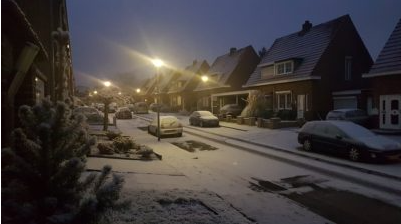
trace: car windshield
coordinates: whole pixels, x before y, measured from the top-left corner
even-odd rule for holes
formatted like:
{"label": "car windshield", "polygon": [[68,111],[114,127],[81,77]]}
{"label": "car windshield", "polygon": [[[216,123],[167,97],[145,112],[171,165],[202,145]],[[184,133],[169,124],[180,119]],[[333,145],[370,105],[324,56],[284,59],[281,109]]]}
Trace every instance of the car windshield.
{"label": "car windshield", "polygon": [[374,137],[375,135],[374,133],[367,129],[363,127],[358,125],[351,122],[340,122],[335,124],[335,126],[336,126],[347,135],[353,138]]}
{"label": "car windshield", "polygon": [[214,116],[211,112],[207,111],[199,111],[199,114],[202,116]]}

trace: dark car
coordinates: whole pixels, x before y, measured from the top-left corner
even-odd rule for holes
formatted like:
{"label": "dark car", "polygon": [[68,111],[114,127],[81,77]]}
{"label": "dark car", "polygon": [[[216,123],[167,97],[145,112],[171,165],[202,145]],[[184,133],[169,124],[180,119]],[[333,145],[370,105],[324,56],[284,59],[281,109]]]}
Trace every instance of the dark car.
{"label": "dark car", "polygon": [[367,124],[369,118],[366,112],[360,109],[336,109],[338,110],[333,110],[328,113],[326,117],[326,120],[344,120],[351,121],[357,124],[364,126]]}
{"label": "dark car", "polygon": [[119,108],[115,114],[115,117],[118,119],[132,119],[132,114],[128,107],[123,107]]}
{"label": "dark car", "polygon": [[136,114],[147,114],[148,112],[148,107],[146,103],[144,102],[138,102],[134,104],[133,112]]}
{"label": "dark car", "polygon": [[226,117],[228,115],[232,115],[230,116],[235,117],[239,115],[240,115],[243,109],[243,108],[236,104],[225,104],[220,110],[219,116]]}
{"label": "dark car", "polygon": [[190,115],[189,120],[190,125],[198,125],[201,127],[209,126],[214,127],[218,127],[219,125],[219,119],[210,112],[208,111],[195,111]]}
{"label": "dark car", "polygon": [[337,121],[332,120],[328,121],[315,121],[307,122],[301,129],[298,135],[298,142],[303,145],[304,151],[323,150],[347,156],[351,161],[367,160],[369,159],[381,161],[386,160],[401,160],[401,144],[393,140],[377,135],[365,128],[352,122],[346,121]]}

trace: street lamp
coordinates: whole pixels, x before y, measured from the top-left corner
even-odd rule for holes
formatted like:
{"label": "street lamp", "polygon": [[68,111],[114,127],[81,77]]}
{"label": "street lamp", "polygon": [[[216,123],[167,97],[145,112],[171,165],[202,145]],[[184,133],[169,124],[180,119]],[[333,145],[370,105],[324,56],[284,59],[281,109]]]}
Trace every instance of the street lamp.
{"label": "street lamp", "polygon": [[140,89],[138,87],[136,90],[137,93],[140,93]]}
{"label": "street lamp", "polygon": [[[104,95],[103,97],[104,109],[104,125],[103,130],[106,131],[108,130],[108,124],[109,122],[108,117],[109,109],[109,105],[111,102],[112,98],[109,96]],[[106,81],[102,84],[107,88],[111,86],[111,82],[110,81]]]}
{"label": "street lamp", "polygon": [[160,105],[161,107],[160,101],[160,97],[159,80],[159,70],[164,64],[164,62],[162,60],[158,59],[153,59],[152,62],[153,64],[156,68],[156,78],[157,96],[157,125],[158,123],[157,129],[157,133],[158,141],[160,141]]}
{"label": "street lamp", "polygon": [[201,78],[203,82],[207,82],[208,80],[208,76],[204,75],[201,77]]}

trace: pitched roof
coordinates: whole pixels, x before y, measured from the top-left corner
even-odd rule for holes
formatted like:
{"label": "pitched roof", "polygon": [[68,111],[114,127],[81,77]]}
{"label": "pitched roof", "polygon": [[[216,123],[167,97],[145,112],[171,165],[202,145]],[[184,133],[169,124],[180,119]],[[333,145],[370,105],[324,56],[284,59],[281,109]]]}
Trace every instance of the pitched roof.
{"label": "pitched roof", "polygon": [[139,95],[146,95],[151,94],[151,93],[153,90],[154,86],[156,82],[156,76],[149,78],[144,80],[140,88],[141,92],[140,91]]}
{"label": "pitched roof", "polygon": [[[283,37],[276,39],[261,61],[244,86],[262,85],[266,83],[292,79],[298,79],[302,77],[308,78],[312,75],[315,68],[321,57],[333,39],[337,31],[343,23],[351,22],[349,15],[345,15],[333,20],[311,27],[309,31],[305,32],[299,31]],[[278,62],[292,59],[296,59],[301,63],[297,66],[292,74],[281,76],[274,76],[270,78],[264,79],[261,78],[261,68],[267,65],[271,65]]]}
{"label": "pitched roof", "polygon": [[156,85],[151,94],[157,94],[157,87],[160,88],[160,92],[163,93],[163,92],[167,92],[168,88],[168,86],[173,79],[177,77],[176,76],[177,71],[173,69],[164,69],[164,71],[161,71],[160,75],[159,76],[159,80],[157,80],[157,76],[155,76],[155,85]]}
{"label": "pitched roof", "polygon": [[364,75],[364,77],[371,77],[379,75],[397,74],[401,75],[401,18],[397,24],[394,30],[390,36],[382,50],[379,55],[376,61],[367,75]]}
{"label": "pitched roof", "polygon": [[207,71],[203,71],[204,67],[204,66],[209,67],[209,66],[206,60],[203,60],[199,61],[195,60],[192,65],[187,66],[184,70],[180,71],[180,76],[174,81],[182,81],[183,83],[182,87],[178,88],[174,86],[170,86],[168,93],[175,93],[183,91],[188,87],[190,82],[200,73],[202,72],[206,72]]}
{"label": "pitched roof", "polygon": [[209,69],[208,73],[207,73],[209,77],[216,76],[215,80],[207,82],[208,83],[200,82],[195,91],[202,91],[202,90],[218,88],[223,87],[229,87],[227,80],[229,79],[233,72],[241,61],[242,57],[246,51],[253,50],[252,46],[250,45],[243,48],[217,57]]}

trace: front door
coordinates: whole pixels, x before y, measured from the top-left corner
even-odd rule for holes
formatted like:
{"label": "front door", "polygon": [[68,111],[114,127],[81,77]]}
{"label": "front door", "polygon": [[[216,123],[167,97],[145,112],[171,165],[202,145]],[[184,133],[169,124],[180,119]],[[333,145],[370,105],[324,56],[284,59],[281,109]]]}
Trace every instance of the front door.
{"label": "front door", "polygon": [[305,106],[305,95],[297,95],[297,118],[304,118]]}
{"label": "front door", "polygon": [[401,95],[381,95],[380,98],[380,128],[387,129],[401,129]]}

